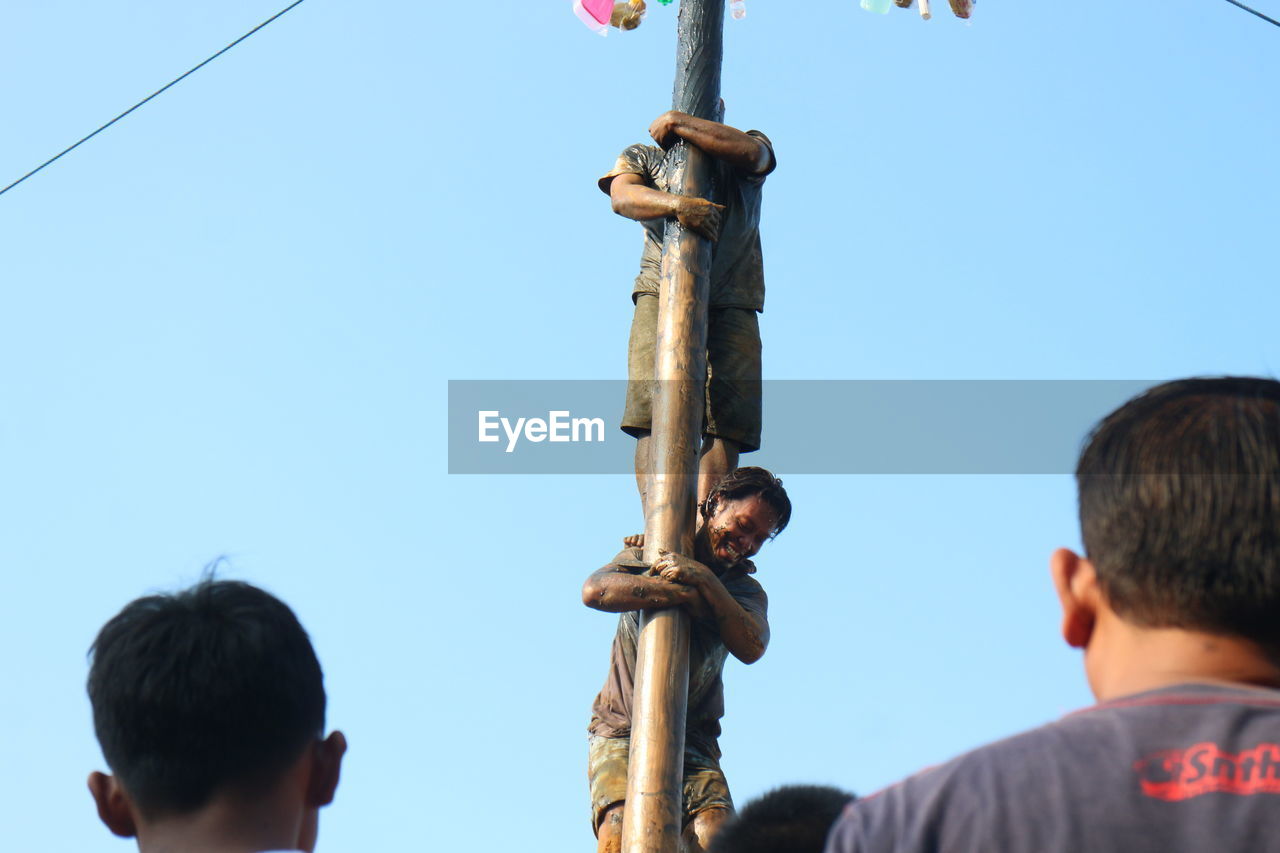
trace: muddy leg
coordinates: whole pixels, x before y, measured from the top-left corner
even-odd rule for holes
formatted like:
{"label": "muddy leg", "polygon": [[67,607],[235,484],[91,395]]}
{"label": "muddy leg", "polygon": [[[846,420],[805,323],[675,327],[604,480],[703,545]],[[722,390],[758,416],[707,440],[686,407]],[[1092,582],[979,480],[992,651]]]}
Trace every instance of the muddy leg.
{"label": "muddy leg", "polygon": [[699,464],[698,491],[697,499],[699,504],[704,501],[712,488],[728,473],[737,468],[739,456],[739,446],[733,441],[712,436],[704,436]]}
{"label": "muddy leg", "polygon": [[607,810],[602,819],[597,835],[597,853],[620,853],[621,849],[622,828],[624,807],[624,803],[616,803]]}
{"label": "muddy leg", "polygon": [[711,808],[698,813],[693,820],[685,829],[682,840],[682,846],[686,853],[702,853],[709,847],[711,840],[724,822],[731,817],[731,812],[724,808]]}
{"label": "muddy leg", "polygon": [[649,484],[651,434],[647,433],[637,439],[634,463],[636,482],[642,505],[642,516],[647,519],[647,499]]}

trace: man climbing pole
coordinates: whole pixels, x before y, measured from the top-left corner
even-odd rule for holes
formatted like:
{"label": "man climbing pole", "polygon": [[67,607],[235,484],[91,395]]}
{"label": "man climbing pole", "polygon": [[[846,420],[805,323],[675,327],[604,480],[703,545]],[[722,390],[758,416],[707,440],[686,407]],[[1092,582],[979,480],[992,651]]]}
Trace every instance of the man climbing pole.
{"label": "man climbing pole", "polygon": [[[764,305],[758,236],[760,183],[775,165],[771,146],[765,136],[724,126],[720,88],[725,0],[680,0],[673,107],[650,127],[659,148],[630,148],[600,183],[618,212],[645,223],[645,249],[636,290],[625,429],[637,436],[636,475],[645,513],[644,552],[627,551],[587,581],[583,600],[595,608],[632,614],[621,621],[610,680],[597,703],[592,764],[594,819],[602,850],[629,853],[677,853],[684,825],[703,841],[727,807],[691,809],[690,770],[701,772],[695,747],[706,728],[698,677],[706,663],[698,650],[707,637],[691,635],[710,626],[716,643],[740,656],[730,625],[767,639],[765,613],[727,589],[737,567],[717,555],[717,475],[735,470],[739,454],[759,446],[759,340],[756,314]],[[575,0],[580,19],[598,32],[607,30],[616,6],[605,0]],[[743,397],[754,403],[754,424],[743,430],[736,414],[730,419],[716,397],[727,384],[735,409]],[[616,783],[603,784],[621,759],[628,779],[620,800]],[[600,708],[613,708],[616,695],[626,718],[616,728]],[[754,284],[738,290],[743,263],[754,272]],[[648,313],[656,314],[652,346],[647,341]],[[743,18],[743,2],[732,0],[733,17]],[[709,593],[723,604],[727,596],[733,607],[712,608]],[[770,519],[744,516],[754,530]],[[704,524],[694,530],[699,508]]]}
{"label": "man climbing pole", "polygon": [[[713,244],[674,216],[664,216],[654,353],[650,459],[640,482],[645,509],[645,544],[633,572],[661,563],[673,553],[717,560],[695,544],[698,493],[699,452],[705,430],[704,390],[707,379],[707,331]],[[634,658],[627,654],[627,717],[625,820],[608,822],[601,847],[633,853],[677,853],[687,810],[683,794],[686,717],[689,713],[691,629],[688,607],[657,606],[634,592],[638,584],[632,579],[632,599],[615,601],[609,609],[633,612],[639,606],[633,638]],[[723,36],[724,0],[681,0],[679,16],[673,109],[681,114],[716,123],[722,116],[719,94]],[[660,142],[674,142],[664,158],[670,195],[703,199],[711,197],[714,159],[669,129],[658,134]],[[691,572],[699,589],[724,591],[723,581],[709,582],[715,570]],[[663,582],[679,583],[680,566],[665,565],[672,573]],[[615,584],[624,574],[612,570],[601,576]],[[747,519],[753,528],[769,521],[767,517]],[[609,594],[584,598],[607,602]]]}
{"label": "man climbing pole", "polygon": [[754,577],[755,567],[751,559],[765,542],[787,527],[792,507],[780,480],[763,468],[748,467],[735,470],[716,484],[701,510],[701,523],[695,534],[691,558],[663,550],[650,568],[639,548],[627,548],[585,580],[581,596],[585,605],[603,611],[621,613],[611,652],[608,678],[593,705],[589,734],[589,778],[598,853],[620,852],[631,753],[632,709],[640,609],[683,607],[693,622],[689,646],[688,691],[683,756],[681,825],[687,852],[703,851],[723,821],[733,812],[732,798],[719,764],[720,719],[724,712],[723,669],[729,652],[748,665],[763,656],[769,639],[766,594]]}
{"label": "man climbing pole", "polygon": [[[660,276],[665,218],[670,217],[713,243],[706,352],[707,366],[706,401],[696,500],[704,501],[712,485],[737,466],[739,454],[759,449],[761,426],[761,346],[757,314],[764,309],[764,279],[759,231],[762,185],[777,164],[770,141],[761,131],[744,131],[673,110],[658,117],[648,132],[658,145],[635,144],[622,151],[613,168],[598,181],[601,189],[610,196],[614,212],[643,224],[644,244],[632,295],[635,308],[628,349],[628,391],[621,428],[636,438],[635,473],[642,500],[646,507],[651,458],[651,414]],[[682,139],[712,158],[712,184],[723,203],[671,192],[669,148]]]}

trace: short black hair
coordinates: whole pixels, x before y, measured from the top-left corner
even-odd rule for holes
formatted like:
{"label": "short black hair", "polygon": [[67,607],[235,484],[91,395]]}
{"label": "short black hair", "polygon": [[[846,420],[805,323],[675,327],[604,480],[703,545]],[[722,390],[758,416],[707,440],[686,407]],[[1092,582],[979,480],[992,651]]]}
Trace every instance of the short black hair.
{"label": "short black hair", "polygon": [[307,744],[322,734],[326,700],[321,669],[306,632],[288,606],[270,594],[245,582],[207,580],[174,595],[155,595],[136,599],[103,626],[90,651],[92,661],[87,687],[93,710],[95,730],[107,762],[145,817],[197,810],[222,788],[270,784],[301,755]]}
{"label": "short black hair", "polygon": [[1090,435],[1077,467],[1080,519],[1086,554],[1095,566],[1102,591],[1115,612],[1137,624],[1153,627],[1174,627],[1244,637],[1280,653],[1280,382],[1265,378],[1219,377],[1185,379],[1159,385],[1136,397],[1101,421]]}
{"label": "short black hair", "polygon": [[726,474],[713,486],[701,508],[702,515],[708,518],[714,514],[722,500],[732,500],[759,494],[762,500],[774,510],[778,517],[778,521],[772,533],[774,537],[786,527],[790,519],[792,510],[791,503],[781,480],[764,468],[751,466],[735,468]]}
{"label": "short black hair", "polygon": [[751,801],[736,815],[724,824],[712,839],[707,853],[822,853],[830,829],[845,807],[856,798],[854,794],[831,786],[803,785],[788,785],[776,788]]}

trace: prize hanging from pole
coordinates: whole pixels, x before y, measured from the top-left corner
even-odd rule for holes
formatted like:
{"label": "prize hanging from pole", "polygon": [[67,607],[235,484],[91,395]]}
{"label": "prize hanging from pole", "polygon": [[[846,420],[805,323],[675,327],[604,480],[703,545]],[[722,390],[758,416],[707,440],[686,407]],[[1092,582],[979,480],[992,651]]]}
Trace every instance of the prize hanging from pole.
{"label": "prize hanging from pole", "polygon": [[[956,17],[964,19],[970,19],[975,0],[949,0],[951,9]],[[861,0],[862,9],[883,14],[889,12],[889,0]],[[921,19],[928,20],[932,18],[931,0],[919,0],[919,10]],[[900,8],[910,8],[915,0],[892,0],[893,4]]]}
{"label": "prize hanging from pole", "polygon": [[[646,0],[574,0],[573,12],[588,28],[602,36],[607,36],[610,27],[625,31],[637,28],[646,15]],[[728,0],[730,16],[737,21],[746,18],[746,7],[745,0]],[[669,6],[674,0],[655,0],[660,6]]]}
{"label": "prize hanging from pole", "polygon": [[[605,37],[611,27],[624,31],[636,29],[644,19],[647,12],[645,0],[573,0],[573,12],[590,30]],[[887,14],[893,6],[909,10],[917,0],[860,0],[861,9],[880,14]],[[959,18],[970,19],[975,0],[949,0],[949,4],[954,15]],[[728,7],[731,18],[742,21],[746,16],[746,0],[728,0]],[[930,20],[932,16],[931,0],[919,0],[919,12],[922,20]],[[654,0],[661,6],[670,6],[674,0]]]}

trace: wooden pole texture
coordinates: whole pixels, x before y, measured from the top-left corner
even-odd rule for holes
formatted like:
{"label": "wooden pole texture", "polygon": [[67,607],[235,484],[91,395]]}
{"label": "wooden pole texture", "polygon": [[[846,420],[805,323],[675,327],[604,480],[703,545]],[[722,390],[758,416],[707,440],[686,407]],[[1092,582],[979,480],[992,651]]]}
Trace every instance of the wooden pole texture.
{"label": "wooden pole texture", "polygon": [[[698,461],[703,429],[707,318],[712,245],[670,218],[665,226],[658,320],[648,502],[644,559],[653,562],[661,549],[690,555],[693,547]],[[623,853],[678,853],[682,828],[682,770],[688,683],[689,624],[687,615],[680,608],[645,612],[641,615],[633,696],[628,788],[623,827]],[[723,46],[724,0],[681,0],[673,108],[701,118],[719,120],[720,77]],[[713,199],[709,159],[699,150],[682,142],[670,149],[672,193]]]}

